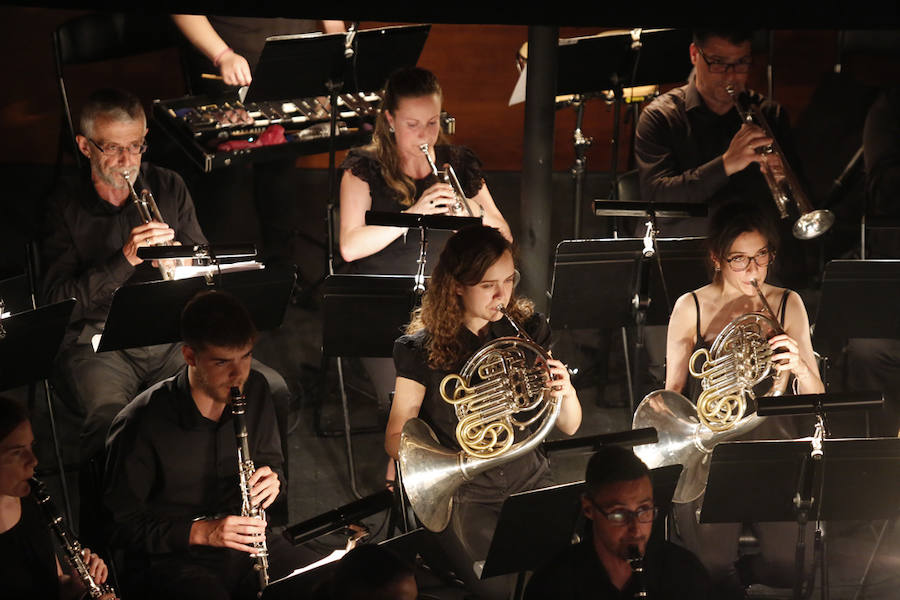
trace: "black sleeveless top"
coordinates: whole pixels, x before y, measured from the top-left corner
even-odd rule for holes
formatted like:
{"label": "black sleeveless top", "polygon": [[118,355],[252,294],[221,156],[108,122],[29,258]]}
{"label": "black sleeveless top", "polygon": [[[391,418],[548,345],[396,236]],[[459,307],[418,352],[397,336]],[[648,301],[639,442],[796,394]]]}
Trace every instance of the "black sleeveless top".
{"label": "black sleeveless top", "polygon": [[[352,272],[363,273],[412,275],[416,273],[420,246],[420,234],[416,231],[410,231],[404,236],[400,236],[379,252],[350,263]],[[397,192],[388,186],[381,173],[381,163],[370,153],[362,148],[353,148],[340,166],[369,184],[372,211],[399,212],[408,207],[401,204]],[[463,146],[438,145],[434,148],[436,165],[451,164],[467,197],[471,198],[478,193],[484,182],[480,161],[473,151]],[[445,243],[453,232],[432,229],[428,234],[426,273],[430,274]],[[416,189],[415,198],[419,198],[423,192],[437,181],[433,173],[424,178],[414,181]]]}
{"label": "black sleeveless top", "polygon": [[[696,342],[691,354],[701,348],[709,350],[712,344],[704,339],[701,332],[700,321],[700,308],[699,301],[695,292],[691,292],[696,308]],[[695,403],[702,389],[701,384],[701,380],[692,376],[688,376],[688,392],[687,397]],[[786,304],[791,290],[786,289],[783,294],[778,311],[780,325],[784,328]]]}

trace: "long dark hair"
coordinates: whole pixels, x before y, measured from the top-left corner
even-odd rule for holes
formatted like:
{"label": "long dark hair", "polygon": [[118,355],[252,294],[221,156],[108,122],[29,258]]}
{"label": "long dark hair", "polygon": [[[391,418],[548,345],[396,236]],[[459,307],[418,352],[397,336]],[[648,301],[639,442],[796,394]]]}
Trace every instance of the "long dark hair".
{"label": "long dark hair", "polygon": [[[514,247],[497,229],[487,226],[473,226],[458,231],[447,241],[432,275],[420,308],[415,311],[411,322],[407,327],[407,333],[414,333],[422,329],[427,329],[429,336],[426,344],[429,366],[436,369],[453,370],[465,358],[463,345],[458,334],[464,326],[463,321],[464,312],[461,298],[456,292],[455,285],[472,286],[480,282],[488,269],[508,251],[515,257]],[[523,322],[533,314],[533,302],[525,298],[517,298],[514,291],[507,308],[511,316],[519,322]]]}
{"label": "long dark hair", "polygon": [[[392,132],[386,116],[387,111],[394,114],[401,100],[436,95],[440,102],[442,98],[442,90],[436,76],[428,70],[417,67],[400,69],[392,74],[385,85],[382,104],[376,120],[372,141],[365,149],[374,155],[379,162],[382,176],[386,184],[396,195],[403,206],[410,206],[414,203],[415,182],[401,170],[401,158]],[[441,131],[438,138],[438,143],[446,143]]]}

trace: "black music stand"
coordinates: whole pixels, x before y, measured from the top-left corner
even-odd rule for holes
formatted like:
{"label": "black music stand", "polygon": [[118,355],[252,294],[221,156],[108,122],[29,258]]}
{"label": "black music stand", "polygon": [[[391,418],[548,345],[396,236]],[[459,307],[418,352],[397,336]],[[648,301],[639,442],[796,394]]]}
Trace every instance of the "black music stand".
{"label": "black music stand", "polygon": [[[900,297],[900,260],[837,260],[827,263],[823,277],[822,296],[816,318],[813,340],[818,350],[830,356],[839,355],[850,338],[869,338],[900,339],[900,314],[897,310],[896,298]],[[865,310],[859,310],[859,298],[866,298]]]}
{"label": "black music stand", "polygon": [[323,302],[323,373],[329,357],[336,357],[343,418],[343,430],[325,431],[321,422],[322,408],[328,390],[324,385],[315,412],[314,427],[319,436],[344,435],[351,488],[357,499],[361,497],[357,489],[351,435],[356,432],[375,432],[381,430],[378,426],[357,430],[351,429],[349,405],[344,379],[342,357],[392,357],[394,341],[403,333],[403,326],[409,322],[410,314],[418,299],[413,290],[415,277],[395,275],[330,275],[325,279]]}
{"label": "black music stand", "polygon": [[[551,293],[550,320],[555,329],[621,329],[631,412],[634,412],[637,366],[631,365],[626,326],[636,326],[635,357],[643,345],[643,325],[667,325],[674,300],[685,292],[698,288],[707,282],[705,263],[706,252],[703,238],[670,239],[658,238],[652,241],[653,254],[649,257],[645,253],[647,245],[643,239],[566,240],[557,245]],[[623,282],[619,285],[585,286],[585,281]]]}
{"label": "black music stand", "polygon": [[[198,292],[209,289],[219,289],[230,292],[242,302],[252,317],[257,329],[261,331],[278,327],[283,321],[295,276],[293,269],[277,264],[261,270],[222,273],[214,278],[214,284],[210,285],[205,277],[196,277],[174,281],[158,281],[120,287],[115,291],[103,333],[96,348],[98,352],[176,342],[180,340],[180,314],[185,304]],[[134,318],[141,315],[154,318]]]}
{"label": "black music stand", "polygon": [[[332,561],[302,572],[288,575],[280,579],[271,582],[263,592],[261,597],[265,600],[294,600],[310,598],[318,598],[322,596],[316,593],[324,583],[330,579],[337,567],[338,561]],[[386,548],[404,560],[410,565],[416,565],[416,555],[421,553],[421,548],[432,544],[424,529],[420,528],[380,542],[376,545]]]}
{"label": "black music stand", "polygon": [[[513,494],[504,501],[486,560],[475,562],[474,568],[481,579],[512,573],[518,574],[514,598],[520,598],[523,591],[525,571],[535,571],[571,544],[577,531],[582,512],[580,499],[584,489],[584,481],[570,483]],[[671,465],[651,470],[655,503],[660,508],[652,537],[664,536],[664,523],[682,469],[681,465]],[[534,518],[535,514],[542,516],[539,520]]]}
{"label": "black music stand", "polygon": [[[382,89],[391,73],[398,69],[416,65],[430,30],[430,24],[386,27],[362,31],[330,34],[305,34],[268,37],[247,94],[247,101],[328,96],[331,108],[338,106],[337,98],[340,93],[369,92]],[[338,110],[330,110],[329,133],[329,189],[326,219],[328,246],[326,260],[327,274],[334,274],[334,226],[332,217],[337,200],[336,169],[335,155]]]}
{"label": "black music stand", "polygon": [[51,375],[54,361],[76,302],[73,297],[60,302],[13,314],[5,318],[0,315],[0,391],[43,380],[51,430],[51,435],[61,483],[67,519],[72,517],[71,507],[63,460],[56,428],[55,418],[48,381]]}
{"label": "black music stand", "polygon": [[[900,260],[836,260],[828,263],[824,270],[821,299],[816,313],[813,343],[818,352],[828,359],[826,365],[835,363],[844,353],[850,338],[900,339],[900,315],[896,308],[896,298],[900,297]],[[866,413],[866,432],[870,429],[870,414]],[[860,298],[865,298],[865,310],[860,310],[859,305]]]}
{"label": "black music stand", "polygon": [[[879,439],[827,439],[822,442],[822,456],[818,460],[811,457],[812,443],[803,440],[730,442],[717,445],[713,452],[701,519],[702,523],[733,522],[797,521],[799,526],[795,598],[799,598],[803,581],[804,532],[807,519],[811,516],[817,521],[895,519],[900,509],[900,439]],[[824,561],[824,537],[817,531],[816,552],[822,576],[823,588],[827,593],[827,565]],[[859,490],[877,490],[878,494],[861,494]]]}
{"label": "black music stand", "polygon": [[[590,97],[606,90],[613,90],[613,116],[614,124],[611,148],[610,183],[609,199],[618,200],[618,159],[619,135],[624,88],[652,84],[672,83],[685,81],[691,68],[685,51],[692,40],[688,29],[635,29],[625,33],[603,33],[591,36],[561,40],[558,52],[557,94],[575,94],[585,97]],[[579,175],[583,178],[585,167],[583,154],[588,144],[579,144],[580,125],[583,113],[583,102],[579,101],[576,105],[576,155],[578,159],[572,173],[576,176],[576,196],[574,200],[574,237],[580,237],[581,184],[578,180]],[[637,121],[637,105],[635,105],[633,127]]]}

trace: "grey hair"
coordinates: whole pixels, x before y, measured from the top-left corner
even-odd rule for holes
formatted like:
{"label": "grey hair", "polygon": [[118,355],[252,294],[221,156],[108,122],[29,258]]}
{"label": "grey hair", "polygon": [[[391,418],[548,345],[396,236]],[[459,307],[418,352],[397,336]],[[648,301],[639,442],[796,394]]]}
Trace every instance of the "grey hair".
{"label": "grey hair", "polygon": [[94,91],[89,97],[80,114],[80,133],[89,138],[93,136],[93,126],[96,119],[100,116],[119,122],[140,121],[146,126],[146,116],[142,105],[139,99],[131,93],[117,88],[105,88]]}

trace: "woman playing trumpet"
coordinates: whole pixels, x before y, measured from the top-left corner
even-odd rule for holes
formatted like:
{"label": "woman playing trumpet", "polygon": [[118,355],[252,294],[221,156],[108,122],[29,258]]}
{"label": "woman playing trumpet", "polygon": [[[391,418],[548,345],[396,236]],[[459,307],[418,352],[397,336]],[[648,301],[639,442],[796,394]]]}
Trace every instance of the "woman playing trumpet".
{"label": "woman playing trumpet", "polygon": [[[808,317],[802,300],[796,292],[766,283],[769,269],[776,257],[779,238],[775,223],[757,207],[744,204],[735,204],[719,210],[711,220],[708,241],[713,280],[710,284],[683,295],[676,302],[669,323],[667,336],[666,389],[683,393],[692,400],[697,400],[700,390],[699,380],[688,376],[690,359],[696,349],[709,348],[716,336],[735,318],[750,312],[768,312],[760,293],[775,313],[773,317],[784,332],[769,338],[768,343],[775,354],[772,361],[774,370],[783,377],[790,377],[787,388],[802,394],[822,393],[824,389],[811,344]],[[699,524],[697,518],[701,500],[675,505],[676,529],[680,543],[696,553],[707,568],[722,598],[743,598],[743,590],[737,576],[735,564],[738,559],[738,539],[741,534],[741,524]],[[791,587],[796,525],[755,523],[752,527],[761,547],[753,567],[753,577],[769,585]],[[786,439],[812,434],[813,424],[782,417],[769,417],[758,427],[744,434],[740,439]]]}
{"label": "woman playing trumpet", "polygon": [[[501,336],[514,336],[516,332],[497,307],[502,306],[538,344],[545,348],[550,339],[550,329],[545,318],[534,311],[530,300],[515,297],[514,287],[517,276],[511,244],[498,230],[484,226],[463,229],[452,236],[445,246],[424,296],[421,309],[415,312],[406,334],[396,341],[393,354],[397,372],[394,399],[386,432],[385,447],[388,454],[398,459],[402,428],[408,420],[417,417],[425,421],[434,431],[442,445],[456,451],[461,450],[456,438],[457,418],[453,406],[442,398],[440,390],[443,377],[457,372],[479,347]],[[439,541],[451,560],[458,576],[480,597],[502,597],[508,583],[501,578],[479,581],[472,570],[473,561],[485,559],[502,502],[509,494],[550,484],[547,460],[539,451],[533,451],[474,477],[457,491],[450,525],[439,536]],[[581,407],[565,366],[560,360],[548,359],[551,393],[562,402],[555,427],[569,435],[573,435],[581,423]],[[529,434],[525,431],[516,433],[516,439]]]}
{"label": "woman playing trumpet", "polygon": [[[386,84],[381,110],[377,118],[371,145],[351,150],[343,165],[340,198],[340,251],[345,261],[352,262],[356,272],[391,274],[415,274],[419,248],[418,235],[408,236],[404,228],[365,225],[365,211],[370,210],[430,214],[455,214],[452,209],[456,202],[452,186],[436,180],[421,146],[426,143],[428,156],[439,168],[447,162],[453,167],[476,216],[483,214],[484,223],[500,230],[508,240],[512,240],[509,227],[494,203],[481,172],[481,161],[466,147],[448,145],[441,131],[442,90],[434,73],[414,66],[394,73]],[[429,258],[437,257],[448,235],[433,231],[429,239]]]}

